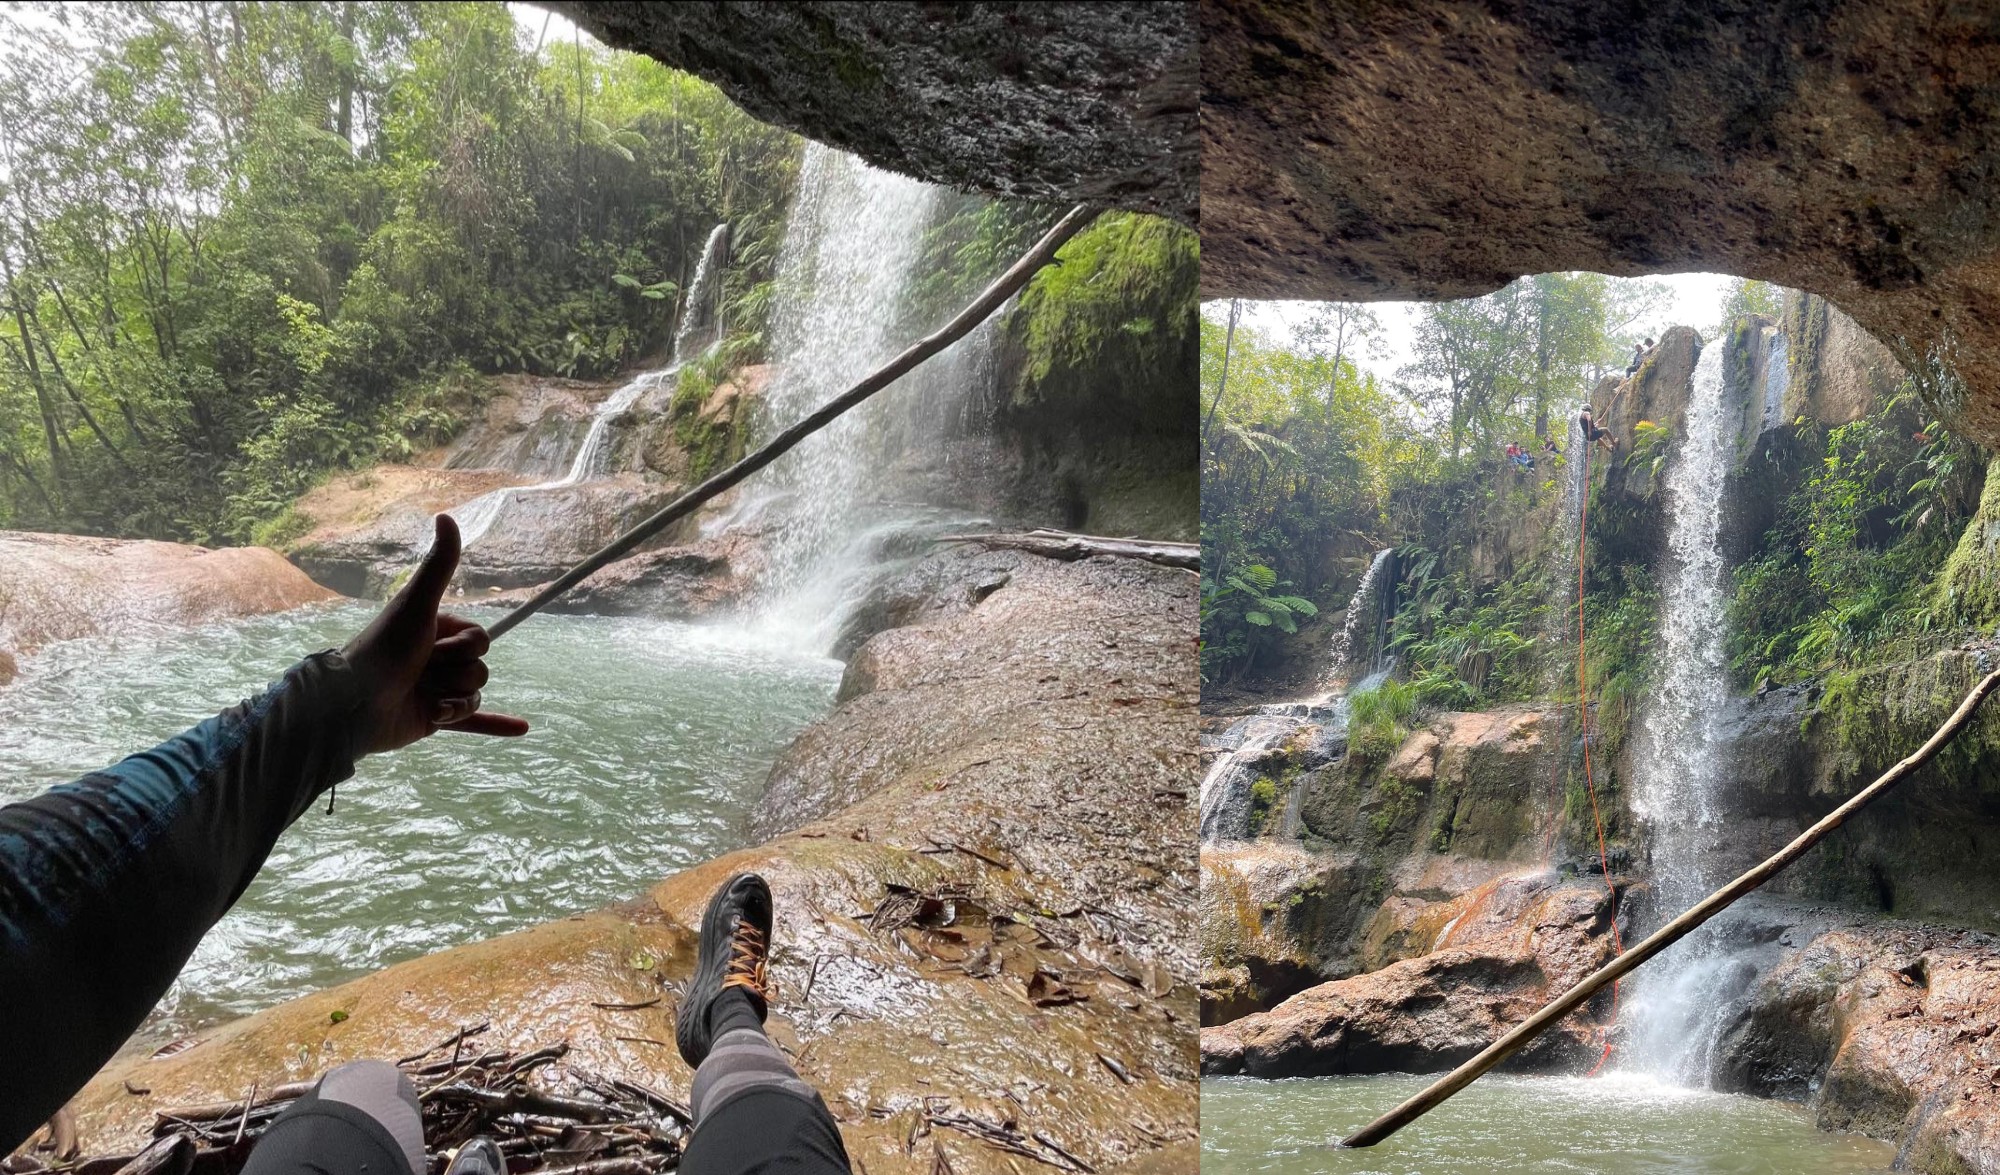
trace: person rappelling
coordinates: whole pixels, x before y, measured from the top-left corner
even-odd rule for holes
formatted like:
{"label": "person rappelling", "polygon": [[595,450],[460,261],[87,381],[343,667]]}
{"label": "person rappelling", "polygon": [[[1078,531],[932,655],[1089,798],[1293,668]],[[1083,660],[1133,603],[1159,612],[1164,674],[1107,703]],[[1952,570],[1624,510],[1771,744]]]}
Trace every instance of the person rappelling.
{"label": "person rappelling", "polygon": [[1581,404],[1578,420],[1585,445],[1594,442],[1608,452],[1616,452],[1617,440],[1609,430],[1596,424],[1593,407],[1586,401]]}

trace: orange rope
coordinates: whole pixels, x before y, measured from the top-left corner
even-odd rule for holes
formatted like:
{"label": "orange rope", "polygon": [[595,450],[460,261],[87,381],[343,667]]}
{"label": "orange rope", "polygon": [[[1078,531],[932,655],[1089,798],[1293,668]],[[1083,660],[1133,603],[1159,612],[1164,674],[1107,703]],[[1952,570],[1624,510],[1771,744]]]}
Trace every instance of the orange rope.
{"label": "orange rope", "polygon": [[[1586,435],[1583,439],[1582,499],[1579,526],[1577,573],[1578,676],[1579,684],[1579,727],[1583,742],[1583,762],[1587,793],[1589,797],[1605,885],[1612,900],[1612,932],[1615,954],[1624,953],[1616,915],[1617,894],[1608,868],[1608,853],[1590,763],[1590,739],[1586,664],[1584,602],[1585,567],[1587,555],[1587,530],[1590,453],[1595,441]],[[1611,1017],[1606,1026],[1603,1050],[1597,1062],[1586,1076],[1595,1076],[1609,1058],[1612,1050],[1611,1027],[1616,1021],[1620,982],[1613,981]]]}

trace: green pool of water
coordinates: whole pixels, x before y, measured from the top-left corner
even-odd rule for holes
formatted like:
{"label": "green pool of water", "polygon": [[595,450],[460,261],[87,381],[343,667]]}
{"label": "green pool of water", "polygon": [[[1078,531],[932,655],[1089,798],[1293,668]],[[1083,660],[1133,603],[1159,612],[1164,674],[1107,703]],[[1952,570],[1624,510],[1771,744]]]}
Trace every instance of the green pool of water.
{"label": "green pool of water", "polygon": [[1820,1133],[1798,1106],[1664,1085],[1650,1079],[1616,1074],[1598,1078],[1487,1076],[1388,1140],[1369,1149],[1341,1150],[1334,1143],[1426,1086],[1435,1077],[1392,1075],[1266,1081],[1243,1078],[1205,1079],[1201,1085],[1201,1175],[1483,1175],[1502,1172],[1579,1173],[1594,1175],[1828,1175],[1890,1171],[1893,1148],[1858,1136]]}
{"label": "green pool of water", "polygon": [[[630,619],[537,616],[493,646],[487,705],[529,718],[536,730],[518,741],[441,735],[392,755],[365,760],[354,779],[340,786],[333,815],[316,806],[282,837],[262,874],[199,949],[142,1034],[149,1040],[175,1035],[428,952],[637,896],[665,874],[745,844],[744,825],[773,760],[798,730],[830,706],[840,664],[757,639],[739,630]],[[0,802],[23,797],[150,745],[258,690],[301,655],[344,642],[373,612],[345,603],[190,631],[141,634],[61,645],[27,661],[21,681],[0,692]]]}

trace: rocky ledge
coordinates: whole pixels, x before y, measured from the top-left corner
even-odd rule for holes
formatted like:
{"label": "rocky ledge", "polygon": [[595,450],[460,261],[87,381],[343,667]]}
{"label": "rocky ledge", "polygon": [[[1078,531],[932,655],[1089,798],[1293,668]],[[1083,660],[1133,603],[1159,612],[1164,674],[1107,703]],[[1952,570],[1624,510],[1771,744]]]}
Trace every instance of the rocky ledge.
{"label": "rocky ledge", "polygon": [[[1565,882],[1551,871],[1500,877],[1451,902],[1432,951],[1371,972],[1308,989],[1265,1011],[1201,1031],[1201,1069],[1204,1074],[1278,1077],[1444,1070],[1471,1057],[1612,956],[1610,901],[1602,886]],[[1608,1011],[1609,995],[1554,1027],[1506,1063],[1514,1071],[1569,1069],[1595,1055],[1603,1044],[1602,1014]]]}
{"label": "rocky ledge", "polygon": [[684,1098],[692,1076],[672,1047],[674,1002],[690,974],[700,915],[713,888],[739,869],[765,873],[777,895],[772,1032],[835,1111],[858,1169],[880,1174],[1027,1170],[1022,1151],[1063,1169],[1192,1170],[1198,1099],[1193,939],[1196,676],[1188,646],[1197,621],[1194,575],[1131,561],[1060,563],[1027,555],[959,552],[934,557],[934,602],[861,644],[843,703],[804,734],[777,770],[759,824],[772,839],[668,878],[633,902],[422,958],[217,1028],[172,1056],[119,1060],[98,1076],[74,1103],[87,1150],[107,1154],[140,1141],[160,1107],[230,1099],[355,1058],[407,1056],[465,1025],[491,1020],[486,1048],[531,1047],[567,1038],[575,1066],[619,1073]]}
{"label": "rocky ledge", "polygon": [[0,686],[14,679],[18,658],[52,643],[149,626],[190,626],[225,619],[281,611],[334,598],[276,552],[262,547],[213,549],[178,543],[22,532],[0,532]]}
{"label": "rocky ledge", "polygon": [[1763,974],[1721,1039],[1716,1079],[1723,1088],[1805,1102],[1822,1129],[1860,1132],[1898,1144],[1898,1168],[1938,1175],[2000,1172],[2000,941],[1983,934],[1890,922],[1843,925],[1812,936]]}

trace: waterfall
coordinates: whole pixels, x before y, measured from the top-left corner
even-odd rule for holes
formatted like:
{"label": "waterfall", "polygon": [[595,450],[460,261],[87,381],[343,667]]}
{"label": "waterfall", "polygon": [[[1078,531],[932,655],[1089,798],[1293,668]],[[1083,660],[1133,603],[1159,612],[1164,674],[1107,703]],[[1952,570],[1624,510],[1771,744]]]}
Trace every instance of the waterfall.
{"label": "waterfall", "polygon": [[529,485],[500,488],[474,499],[451,512],[460,526],[462,547],[468,548],[489,531],[506,506],[516,495],[570,487],[603,474],[604,455],[609,445],[611,424],[647,391],[673,380],[693,353],[688,350],[690,343],[704,349],[713,344],[720,317],[718,303],[722,273],[726,267],[730,230],[727,222],[717,224],[709,235],[689,286],[686,304],[668,365],[662,368],[642,373],[610,394],[593,411],[585,435],[567,470],[561,477]]}
{"label": "waterfall", "polygon": [[1781,328],[1765,328],[1769,337],[1763,388],[1763,411],[1760,431],[1766,431],[1783,424],[1784,404],[1790,383],[1788,336]]}
{"label": "waterfall", "polygon": [[680,365],[676,362],[665,368],[644,373],[617,389],[594,409],[587,431],[567,471],[559,478],[524,486],[504,487],[480,496],[451,511],[460,528],[462,546],[468,548],[489,531],[510,500],[516,495],[569,487],[601,474],[604,453],[608,445],[611,422],[648,390],[674,378]]}
{"label": "waterfall", "polygon": [[[809,144],[802,163],[798,191],[788,217],[779,260],[779,298],[772,311],[771,352],[777,371],[762,404],[761,430],[765,436],[802,418],[877,367],[909,341],[896,330],[940,189],[868,166],[857,158],[819,144]],[[887,409],[876,401],[848,414],[809,438],[770,469],[762,484],[739,507],[738,516],[771,510],[769,566],[759,590],[761,622],[792,639],[824,649],[830,643],[859,577],[878,562],[883,519],[861,517],[876,456],[873,431]],[[981,345],[965,338],[953,350]]]}
{"label": "waterfall", "polygon": [[[1722,376],[1723,347],[1718,341],[1703,348],[1694,372],[1680,447],[1667,476],[1669,561],[1663,581],[1654,683],[1639,723],[1634,751],[1633,811],[1649,830],[1655,907],[1662,918],[1677,915],[1705,896],[1716,881],[1705,867],[1718,816],[1717,792],[1722,782],[1717,717],[1728,700],[1723,643],[1727,577],[1718,541],[1722,518],[1722,494],[1734,447]],[[1732,973],[1713,938],[1701,932],[1678,944],[1636,980],[1625,1016],[1633,1030],[1624,1063],[1672,1080],[1704,1084],[1715,1032],[1719,1029],[1720,987]]]}
{"label": "waterfall", "polygon": [[678,362],[712,345],[720,334],[721,320],[719,298],[721,280],[728,263],[731,235],[729,223],[725,221],[716,225],[707,239],[688,287],[681,320],[674,342],[673,356]]}
{"label": "waterfall", "polygon": [[[1394,612],[1394,548],[1384,548],[1376,553],[1349,601],[1342,630],[1334,639],[1330,652],[1329,673],[1337,681],[1352,668],[1362,668],[1370,674],[1378,670],[1387,662],[1386,627]],[[1361,659],[1365,650],[1366,662]]]}

